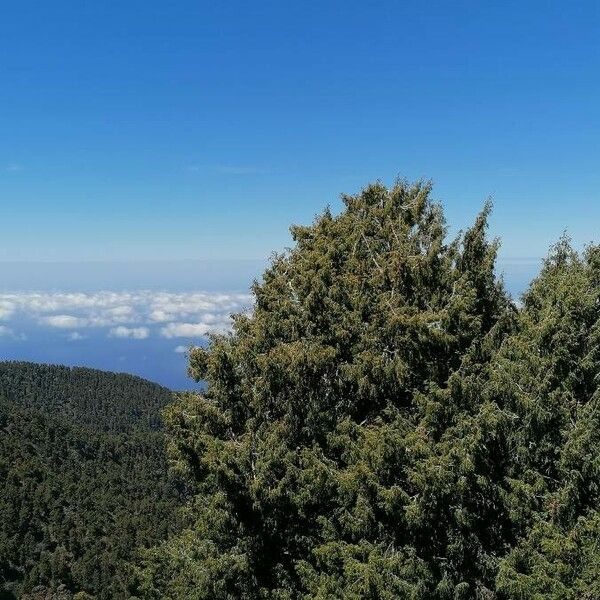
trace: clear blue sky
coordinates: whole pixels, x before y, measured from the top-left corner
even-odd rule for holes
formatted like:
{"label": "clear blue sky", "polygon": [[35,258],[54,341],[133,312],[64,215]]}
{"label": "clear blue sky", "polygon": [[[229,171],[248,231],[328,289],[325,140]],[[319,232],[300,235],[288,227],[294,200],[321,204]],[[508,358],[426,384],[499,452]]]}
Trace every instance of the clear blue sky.
{"label": "clear blue sky", "polygon": [[541,256],[565,228],[578,244],[600,238],[600,4],[596,2],[226,2],[87,1],[23,2],[4,3],[0,23],[0,260],[128,260],[244,258],[261,259],[288,243],[288,223],[309,221],[327,203],[337,207],[339,192],[353,192],[377,177],[390,184],[396,175],[434,179],[436,198],[444,202],[451,225],[466,226],[488,195],[494,197],[493,233],[502,236],[505,257]]}

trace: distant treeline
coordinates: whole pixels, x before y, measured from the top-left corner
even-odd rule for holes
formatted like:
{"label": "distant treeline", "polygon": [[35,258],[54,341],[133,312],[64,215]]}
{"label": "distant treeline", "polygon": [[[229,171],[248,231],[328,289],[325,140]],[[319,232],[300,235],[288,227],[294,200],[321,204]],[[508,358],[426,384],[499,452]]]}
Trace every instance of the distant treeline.
{"label": "distant treeline", "polygon": [[18,362],[0,362],[0,395],[17,403],[21,406],[42,409],[65,417],[77,424],[91,426],[95,431],[126,432],[134,429],[155,430],[161,428],[161,411],[173,398],[171,391],[159,385],[129,374],[106,372],[88,368]]}

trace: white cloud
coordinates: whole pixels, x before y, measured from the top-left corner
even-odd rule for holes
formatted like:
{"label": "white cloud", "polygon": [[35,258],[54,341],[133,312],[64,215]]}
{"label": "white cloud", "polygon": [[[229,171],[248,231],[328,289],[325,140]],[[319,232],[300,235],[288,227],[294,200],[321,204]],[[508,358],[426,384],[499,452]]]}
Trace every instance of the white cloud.
{"label": "white cloud", "polygon": [[191,338],[204,337],[211,331],[211,327],[204,323],[187,323],[184,322],[180,323],[170,323],[161,329],[161,335],[167,338],[182,337]]}
{"label": "white cloud", "polygon": [[151,321],[156,322],[163,322],[172,321],[176,316],[171,313],[169,313],[164,310],[160,309],[155,309],[150,312],[149,317]]}
{"label": "white cloud", "polygon": [[139,340],[148,338],[150,333],[149,329],[146,327],[140,327],[130,328],[123,326],[117,326],[119,327],[112,328],[109,333],[110,337],[125,338],[129,338]]}
{"label": "white cloud", "polygon": [[[80,330],[91,328],[106,328],[109,335],[139,339],[148,338],[150,325],[161,324],[161,336],[168,338],[184,337],[193,338],[203,337],[212,332],[221,333],[229,331],[231,327],[230,314],[247,311],[252,305],[254,299],[248,294],[192,292],[130,291],[119,292],[102,291],[93,293],[75,292],[34,292],[0,293],[0,319],[10,325],[11,319],[18,319],[20,323],[29,319],[43,326],[66,330],[77,330],[78,334],[83,336]],[[79,339],[73,331],[72,340]],[[148,335],[143,331],[148,328]]]}
{"label": "white cloud", "polygon": [[79,328],[87,326],[89,322],[87,319],[70,315],[53,315],[41,318],[41,322],[51,327],[69,329]]}
{"label": "white cloud", "polygon": [[174,348],[174,352],[177,353],[182,354],[186,354],[188,351],[188,347],[183,345],[179,345]]}
{"label": "white cloud", "polygon": [[0,320],[5,320],[11,317],[15,311],[15,307],[13,303],[6,301],[0,301]]}
{"label": "white cloud", "polygon": [[161,328],[160,332],[163,337],[170,338],[180,337],[187,338],[193,338],[204,337],[210,334],[224,334],[231,330],[230,322],[228,320],[216,321],[209,319],[209,322],[198,322],[194,323],[186,322],[177,322],[169,323],[165,326]]}
{"label": "white cloud", "polygon": [[83,340],[88,338],[84,335],[77,331],[75,331],[70,333],[66,336],[68,341],[78,341]]}
{"label": "white cloud", "polygon": [[106,317],[115,321],[116,322],[120,321],[127,322],[135,321],[137,317],[135,310],[133,306],[122,305],[104,309]]}

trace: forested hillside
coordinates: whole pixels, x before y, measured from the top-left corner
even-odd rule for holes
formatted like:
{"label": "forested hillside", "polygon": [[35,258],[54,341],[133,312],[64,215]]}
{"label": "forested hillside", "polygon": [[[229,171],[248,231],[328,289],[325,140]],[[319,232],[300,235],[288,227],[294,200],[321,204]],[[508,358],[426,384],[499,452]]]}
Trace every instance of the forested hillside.
{"label": "forested hillside", "polygon": [[157,430],[161,423],[160,411],[172,400],[172,392],[162,386],[129,374],[105,372],[89,368],[39,364],[23,362],[0,362],[0,395],[25,407],[40,408],[68,418],[78,424],[91,426],[95,431],[128,431],[134,429]]}
{"label": "forested hillside", "polygon": [[497,244],[486,238],[488,206],[465,232],[448,241],[441,207],[432,202],[428,185],[400,182],[390,190],[378,183],[345,200],[345,210],[335,217],[327,210],[310,227],[292,227],[295,246],[274,260],[254,289],[256,301],[254,314],[235,317],[233,336],[213,336],[210,348],[198,348],[191,353],[190,374],[209,383],[205,395],[186,394],[166,409],[170,451],[178,472],[196,488],[188,509],[192,522],[179,533],[145,553],[136,571],[135,592],[140,599],[360,599],[598,600],[600,593],[600,247],[592,246],[580,255],[564,239],[552,249],[541,271],[519,305],[507,295],[495,269]]}
{"label": "forested hillside", "polygon": [[180,489],[167,470],[160,412],[172,399],[171,392],[157,385],[132,376],[82,369],[24,363],[0,363],[0,378],[0,500],[0,598],[70,598],[74,592],[107,599],[128,597],[129,563],[138,548],[156,543],[176,528]]}

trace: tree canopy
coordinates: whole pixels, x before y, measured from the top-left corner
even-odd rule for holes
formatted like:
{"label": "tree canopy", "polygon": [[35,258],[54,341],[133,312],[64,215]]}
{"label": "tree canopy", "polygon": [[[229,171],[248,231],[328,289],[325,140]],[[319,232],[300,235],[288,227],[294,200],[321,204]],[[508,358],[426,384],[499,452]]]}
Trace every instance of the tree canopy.
{"label": "tree canopy", "polygon": [[399,182],[391,189],[376,183],[355,196],[344,197],[345,210],[335,217],[328,209],[309,227],[292,227],[295,246],[275,259],[254,288],[256,305],[251,315],[235,315],[233,335],[213,337],[208,349],[195,349],[190,358],[190,374],[209,383],[205,395],[187,395],[166,410],[172,454],[180,471],[195,483],[196,495],[189,509],[194,525],[148,554],[140,571],[139,593],[141,597],[198,598],[456,598],[493,593],[498,557],[505,553],[513,527],[504,506],[504,463],[496,461],[495,438],[502,417],[478,393],[496,349],[516,326],[517,313],[495,272],[497,243],[486,239],[488,204],[469,229],[449,242],[441,207],[431,201],[429,184]]}

